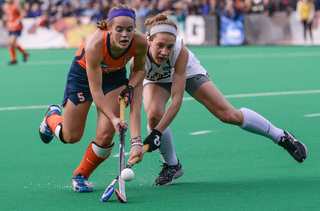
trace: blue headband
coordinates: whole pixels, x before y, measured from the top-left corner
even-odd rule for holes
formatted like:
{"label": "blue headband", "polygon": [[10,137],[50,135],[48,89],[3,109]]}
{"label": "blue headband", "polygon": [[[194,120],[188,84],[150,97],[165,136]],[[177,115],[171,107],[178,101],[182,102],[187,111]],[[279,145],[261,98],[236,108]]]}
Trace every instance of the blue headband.
{"label": "blue headband", "polygon": [[136,20],[135,18],[136,16],[134,12],[128,9],[122,8],[123,9],[118,9],[110,12],[109,15],[109,21],[114,18],[118,16],[127,16],[133,18],[135,20]]}

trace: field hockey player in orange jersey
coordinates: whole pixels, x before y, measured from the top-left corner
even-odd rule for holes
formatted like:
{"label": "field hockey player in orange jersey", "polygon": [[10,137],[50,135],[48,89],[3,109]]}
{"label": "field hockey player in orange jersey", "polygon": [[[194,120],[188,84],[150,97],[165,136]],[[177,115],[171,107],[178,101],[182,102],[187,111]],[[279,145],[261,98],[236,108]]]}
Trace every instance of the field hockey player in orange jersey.
{"label": "field hockey player in orange jersey", "polygon": [[11,60],[8,64],[8,65],[12,65],[17,64],[16,51],[17,48],[23,55],[23,60],[25,63],[28,59],[29,54],[19,45],[17,44],[17,40],[21,33],[23,27],[22,23],[22,19],[24,18],[26,14],[21,5],[20,1],[10,0],[6,0],[4,6],[3,4],[4,18],[7,23],[9,34],[9,39],[8,48],[10,53],[11,59]]}
{"label": "field hockey player in orange jersey", "polygon": [[[141,120],[140,111],[136,111],[134,104],[137,103],[142,104],[141,100],[131,102],[136,87],[142,87],[142,82],[145,75],[145,67],[147,47],[146,37],[140,32],[135,29],[135,14],[134,10],[124,5],[116,5],[110,10],[108,20],[99,21],[96,30],[90,35],[87,38],[76,53],[68,74],[64,97],[62,104],[63,110],[63,116],[61,115],[60,106],[54,104],[49,106],[44,119],[39,128],[40,137],[44,143],[48,143],[53,139],[54,135],[64,143],[75,143],[81,140],[84,131],[87,116],[93,100],[97,108],[98,117],[97,121],[96,136],[92,142],[90,143],[80,164],[75,171],[72,183],[75,192],[91,192],[92,188],[91,183],[87,181],[89,177],[96,168],[110,156],[114,143],[112,142],[115,132],[119,135],[120,126],[127,129],[127,123],[119,118],[119,99],[124,98],[127,106],[131,103],[130,108],[130,115],[129,119],[132,142],[136,142],[131,148],[129,160],[134,157],[139,156],[139,162],[142,159],[143,153],[140,131]],[[126,65],[131,60],[135,64],[135,68],[130,72],[129,81],[126,76]]]}

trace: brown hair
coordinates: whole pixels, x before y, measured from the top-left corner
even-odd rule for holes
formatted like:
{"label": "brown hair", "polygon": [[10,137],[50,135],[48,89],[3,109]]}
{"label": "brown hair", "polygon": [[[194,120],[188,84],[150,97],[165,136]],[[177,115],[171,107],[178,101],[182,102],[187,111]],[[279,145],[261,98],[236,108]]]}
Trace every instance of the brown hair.
{"label": "brown hair", "polygon": [[[97,25],[96,23],[97,28],[98,28],[102,30],[107,30],[107,24],[112,25],[112,19],[109,23],[109,19],[108,18],[97,22]],[[126,9],[130,10],[135,13],[135,11],[131,8],[125,5],[121,4],[117,5],[116,5],[109,10],[109,13],[115,10],[122,9]]]}
{"label": "brown hair", "polygon": [[[159,14],[152,18],[150,18],[145,21],[145,25],[147,26],[147,30],[146,35],[149,36],[150,34],[150,29],[154,26],[162,24],[165,24],[170,25],[176,28],[177,30],[177,27],[175,23],[171,20],[166,17],[172,14],[172,12],[170,11],[166,11]],[[150,37],[151,41],[154,35]]]}

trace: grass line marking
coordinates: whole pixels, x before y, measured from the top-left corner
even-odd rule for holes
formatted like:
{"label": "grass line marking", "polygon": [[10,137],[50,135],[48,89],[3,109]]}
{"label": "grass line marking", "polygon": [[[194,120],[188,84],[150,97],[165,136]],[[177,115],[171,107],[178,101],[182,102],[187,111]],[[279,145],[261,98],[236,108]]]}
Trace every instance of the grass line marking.
{"label": "grass line marking", "polygon": [[217,59],[215,60],[222,59],[243,59],[262,58],[278,58],[282,57],[286,58],[299,57],[305,57],[320,56],[320,52],[298,52],[294,53],[278,53],[254,54],[237,54],[231,55],[233,54],[212,55],[207,55],[197,56],[198,59]]}
{"label": "grass line marking", "polygon": [[[257,93],[239,94],[229,95],[225,95],[226,98],[237,98],[256,97],[274,96],[287,95],[307,94],[319,94],[320,92],[320,90],[306,90],[304,91],[293,91],[279,92],[275,92]],[[48,105],[41,105],[37,106],[24,106],[18,107],[20,106],[10,107],[0,107],[0,111],[20,110],[37,109],[43,109],[48,107]],[[186,97],[182,99],[184,100],[182,101],[187,101],[194,100],[194,98],[190,97]],[[94,106],[94,102],[92,105]]]}
{"label": "grass line marking", "polygon": [[[304,91],[294,91],[278,92],[274,92],[258,93],[240,94],[228,95],[224,95],[226,99],[231,98],[238,98],[255,97],[259,97],[272,96],[289,95],[306,94],[316,94],[320,93],[320,90],[306,90]],[[193,100],[195,99],[191,97],[187,97],[182,100],[186,101]]]}
{"label": "grass line marking", "polygon": [[316,113],[314,114],[310,114],[303,116],[306,117],[315,117],[320,116],[320,113]]}

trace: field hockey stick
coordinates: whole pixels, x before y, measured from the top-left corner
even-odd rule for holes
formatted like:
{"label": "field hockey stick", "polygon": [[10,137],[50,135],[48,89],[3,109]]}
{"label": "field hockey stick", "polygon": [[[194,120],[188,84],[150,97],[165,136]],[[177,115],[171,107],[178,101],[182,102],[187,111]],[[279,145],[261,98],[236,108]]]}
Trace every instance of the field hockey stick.
{"label": "field hockey stick", "polygon": [[[125,182],[121,177],[121,173],[125,166],[124,167],[125,163],[125,132],[124,128],[120,127],[120,131],[119,150],[119,191],[116,189],[115,190],[116,195],[120,202],[125,203],[126,201],[125,186]],[[125,121],[125,100],[122,98],[120,101],[120,119],[123,121]]]}
{"label": "field hockey stick", "polygon": [[[112,195],[115,189],[114,186],[118,181],[119,179],[119,175],[122,173],[120,172],[110,184],[106,189],[103,194],[101,200],[101,202],[106,202]],[[131,161],[127,163],[125,168],[130,168],[139,161],[139,156],[136,157],[130,160]],[[144,153],[148,151],[149,147],[149,146],[147,143],[143,148]]]}

